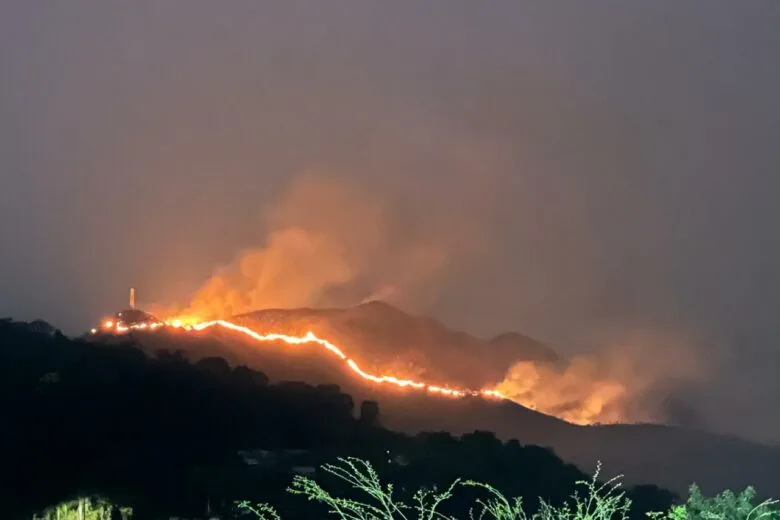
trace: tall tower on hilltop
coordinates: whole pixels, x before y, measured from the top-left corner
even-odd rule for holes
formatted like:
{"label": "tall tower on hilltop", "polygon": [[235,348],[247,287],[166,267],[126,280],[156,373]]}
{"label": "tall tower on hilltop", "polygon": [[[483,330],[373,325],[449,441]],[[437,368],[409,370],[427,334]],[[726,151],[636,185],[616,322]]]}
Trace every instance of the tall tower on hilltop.
{"label": "tall tower on hilltop", "polygon": [[98,327],[93,328],[91,332],[95,335],[99,330],[103,333],[117,334],[127,332],[132,329],[145,330],[154,330],[164,325],[164,323],[153,315],[136,308],[135,293],[135,289],[130,287],[129,294],[129,307],[104,319]]}

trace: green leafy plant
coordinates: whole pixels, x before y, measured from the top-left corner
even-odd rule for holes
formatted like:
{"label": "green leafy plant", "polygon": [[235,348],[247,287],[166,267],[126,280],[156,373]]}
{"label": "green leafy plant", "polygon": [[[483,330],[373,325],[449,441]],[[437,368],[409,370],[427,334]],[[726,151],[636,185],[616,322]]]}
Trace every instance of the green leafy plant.
{"label": "green leafy plant", "polygon": [[685,505],[673,507],[668,513],[654,513],[649,515],[652,519],[663,520],[771,520],[780,519],[780,509],[776,508],[778,500],[766,500],[756,505],[752,504],[756,497],[756,491],[751,486],[737,494],[728,490],[710,498],[703,496],[698,486],[692,485],[689,491],[689,497]]}
{"label": "green leafy plant", "polygon": [[[364,501],[335,496],[309,477],[297,475],[288,489],[289,493],[305,496],[308,500],[326,505],[331,513],[344,520],[458,520],[437,511],[440,505],[453,496],[454,490],[459,483],[458,479],[442,492],[420,489],[414,494],[411,505],[398,500],[393,496],[394,490],[392,484],[382,485],[378,475],[369,462],[354,458],[338,458],[338,464],[327,464],[322,466],[322,470],[348,485],[365,497]],[[277,511],[266,504],[253,505],[246,502],[239,502],[239,509],[253,514],[260,520],[280,520]]]}
{"label": "green leafy plant", "polygon": [[470,516],[471,520],[485,520],[485,518],[492,518],[496,520],[527,520],[527,516],[523,508],[522,498],[516,497],[510,500],[498,490],[488,484],[469,480],[462,483],[466,486],[471,486],[483,489],[488,492],[488,500],[479,499],[475,502],[479,513],[475,514],[474,507],[470,512]]}
{"label": "green leafy plant", "polygon": [[[522,498],[517,497],[509,499],[491,485],[480,482],[456,480],[442,492],[421,489],[416,492],[410,505],[395,498],[392,484],[383,485],[377,473],[368,462],[354,458],[339,458],[337,464],[326,464],[321,468],[366,498],[362,500],[335,496],[309,477],[296,475],[288,492],[303,496],[311,501],[326,505],[330,513],[343,520],[458,520],[439,511],[440,506],[453,496],[457,486],[467,486],[481,489],[487,493],[487,498],[477,500],[470,513],[471,520],[603,520],[626,519],[631,505],[630,501],[620,489],[619,476],[599,485],[600,463],[591,481],[576,482],[585,488],[585,493],[575,492],[571,501],[559,507],[542,501],[538,512],[529,517],[523,508]],[[280,520],[277,512],[266,504],[251,505],[247,502],[240,502],[239,509],[253,514],[260,520]]]}
{"label": "green leafy plant", "polygon": [[471,511],[471,519],[476,520],[494,519],[500,520],[600,520],[627,519],[632,503],[621,489],[620,475],[602,484],[597,481],[601,471],[601,464],[599,463],[593,476],[590,481],[577,481],[577,485],[585,488],[585,493],[575,491],[570,500],[559,507],[540,499],[539,511],[529,517],[523,509],[522,499],[518,497],[510,500],[497,490],[488,484],[466,480],[465,485],[477,487],[486,490],[491,498],[487,500],[477,500],[478,515]]}
{"label": "green leafy plant", "polygon": [[241,501],[236,503],[236,506],[239,511],[243,513],[248,513],[254,515],[259,520],[281,520],[281,518],[276,510],[271,506],[265,503],[253,504],[248,501]]}
{"label": "green leafy plant", "polygon": [[296,476],[289,490],[292,494],[301,495],[312,501],[327,505],[331,512],[343,520],[390,520],[415,518],[419,520],[455,520],[438,512],[439,505],[453,496],[453,491],[459,481],[453,482],[445,491],[438,493],[428,490],[418,490],[413,497],[413,505],[409,505],[395,499],[393,495],[393,484],[388,484],[383,486],[377,473],[368,462],[355,458],[340,458],[337,464],[327,464],[322,467],[323,471],[350,485],[351,488],[366,496],[367,500],[363,501],[334,496],[309,477]]}
{"label": "green leafy plant", "polygon": [[685,505],[678,505],[673,507],[667,512],[658,512],[648,513],[647,516],[652,519],[659,520],[687,520],[687,513]]}
{"label": "green leafy plant", "polygon": [[[364,498],[358,499],[336,496],[307,476],[295,476],[288,492],[303,496],[310,501],[325,505],[330,513],[343,520],[458,520],[439,511],[440,506],[452,497],[459,485],[480,489],[486,493],[486,498],[477,499],[469,514],[470,520],[628,520],[632,502],[621,488],[621,475],[602,483],[598,481],[601,470],[600,462],[590,481],[579,481],[575,484],[580,487],[565,504],[557,506],[540,499],[539,510],[530,516],[524,509],[522,499],[518,497],[510,499],[489,484],[470,480],[456,480],[442,492],[421,489],[416,492],[410,505],[394,497],[392,484],[383,484],[370,463],[356,458],[340,458],[337,463],[322,466],[323,471],[335,477]],[[753,505],[757,493],[750,486],[737,495],[729,490],[710,498],[703,496],[698,487],[692,486],[686,504],[674,506],[668,511],[647,514],[649,518],[656,520],[780,520],[779,501],[769,500]],[[239,509],[252,514],[259,520],[281,520],[276,510],[266,504],[253,505],[247,502],[239,502]]]}
{"label": "green leafy plant", "polygon": [[78,498],[78,499],[60,503],[34,515],[32,520],[110,520],[118,513],[123,520],[128,520],[132,517],[133,509],[126,507],[122,507],[100,498]]}

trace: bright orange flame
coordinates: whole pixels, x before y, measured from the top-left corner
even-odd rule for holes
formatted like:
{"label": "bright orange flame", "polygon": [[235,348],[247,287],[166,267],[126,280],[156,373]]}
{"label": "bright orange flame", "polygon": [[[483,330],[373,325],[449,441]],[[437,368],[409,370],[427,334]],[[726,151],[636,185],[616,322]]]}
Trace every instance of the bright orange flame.
{"label": "bright orange flame", "polygon": [[[479,390],[431,384],[425,382],[383,374],[374,374],[364,370],[337,345],[319,337],[310,331],[301,336],[273,333],[263,334],[252,329],[227,320],[200,321],[196,316],[178,316],[166,321],[146,322],[131,324],[107,320],[102,323],[102,329],[113,334],[123,334],[132,330],[153,331],[161,327],[189,331],[201,331],[215,327],[218,327],[242,334],[258,342],[280,342],[293,346],[308,344],[318,345],[346,364],[350,371],[365,381],[401,389],[410,389],[444,397],[458,398],[469,397],[481,397],[491,399],[510,400],[528,408],[557,416],[569,422],[582,425],[591,424],[595,421],[604,422],[618,422],[623,416],[619,410],[607,410],[606,406],[626,391],[623,385],[613,381],[601,382],[596,390],[589,392],[586,399],[582,400],[577,407],[570,407],[564,410],[557,410],[543,400],[517,392],[510,381],[505,380],[493,387]],[[528,381],[533,385],[540,375],[534,373],[534,378],[521,377],[526,389]],[[93,334],[97,333],[97,329],[91,329]]]}
{"label": "bright orange flame", "polygon": [[460,398],[468,396],[501,399],[507,399],[498,389],[473,390],[469,389],[435,385],[409,379],[404,379],[388,375],[376,375],[365,371],[339,347],[327,340],[320,338],[310,331],[302,336],[294,336],[277,333],[262,334],[248,327],[224,320],[218,320],[203,322],[198,322],[190,317],[185,319],[175,319],[168,322],[144,323],[125,325],[108,320],[102,324],[105,329],[113,328],[115,332],[120,334],[133,330],[154,330],[163,326],[168,326],[176,329],[200,331],[214,327],[219,327],[243,334],[259,342],[281,342],[291,345],[317,344],[343,361],[351,371],[363,379],[379,384],[387,384],[402,388],[411,388],[442,396]]}
{"label": "bright orange flame", "polygon": [[[107,320],[102,323],[102,329],[106,330],[113,329],[114,333],[119,334],[125,333],[131,330],[154,330],[165,325],[163,322],[153,322],[149,323],[145,322],[134,324],[126,325],[120,322],[115,322],[111,320]],[[95,328],[90,330],[90,334],[96,334],[99,330]]]}
{"label": "bright orange flame", "polygon": [[505,399],[504,395],[495,389],[474,390],[433,385],[422,382],[385,375],[377,375],[366,372],[352,359],[347,356],[341,348],[326,340],[318,337],[311,331],[302,336],[294,336],[276,333],[262,334],[250,328],[225,320],[218,320],[196,323],[189,325],[183,325],[180,319],[165,323],[174,328],[179,329],[200,331],[214,327],[219,327],[243,334],[259,342],[282,342],[290,345],[317,344],[344,362],[358,376],[368,381],[379,384],[387,384],[402,388],[411,388],[442,396],[459,398],[469,396],[481,396],[487,398]]}

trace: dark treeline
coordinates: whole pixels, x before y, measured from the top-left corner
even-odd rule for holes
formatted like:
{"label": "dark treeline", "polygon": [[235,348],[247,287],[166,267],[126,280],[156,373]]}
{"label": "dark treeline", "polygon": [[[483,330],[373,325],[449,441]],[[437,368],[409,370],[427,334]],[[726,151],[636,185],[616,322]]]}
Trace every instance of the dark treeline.
{"label": "dark treeline", "polygon": [[[573,493],[575,482],[589,477],[545,448],[498,441],[492,433],[478,432],[457,439],[446,433],[431,433],[410,437],[382,429],[380,405],[372,401],[356,403],[336,386],[289,383],[270,384],[264,373],[242,366],[232,368],[222,358],[209,358],[191,364],[177,351],[162,351],[152,359],[135,347],[130,336],[124,344],[108,346],[66,337],[43,322],[24,323],[0,320],[0,506],[4,518],[27,518],[35,511],[78,496],[99,495],[134,508],[136,518],[203,517],[208,513],[230,516],[234,501],[244,499],[269,502],[279,507],[285,519],[312,518],[307,504],[284,493],[294,471],[305,472],[343,455],[368,459],[385,479],[395,482],[400,493],[410,493],[422,486],[445,486],[458,477],[488,482],[506,494],[525,497],[533,507],[536,496],[559,502]],[[648,510],[665,510],[673,498],[671,494],[652,486],[632,489],[638,517]]]}

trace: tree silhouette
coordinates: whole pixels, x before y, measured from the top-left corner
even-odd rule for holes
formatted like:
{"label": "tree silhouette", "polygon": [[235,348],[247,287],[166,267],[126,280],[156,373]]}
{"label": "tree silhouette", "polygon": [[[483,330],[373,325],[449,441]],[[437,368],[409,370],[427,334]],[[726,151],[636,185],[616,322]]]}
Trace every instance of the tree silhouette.
{"label": "tree silhouette", "polygon": [[362,425],[370,427],[380,427],[379,414],[379,405],[376,401],[368,400],[361,403],[359,420]]}

